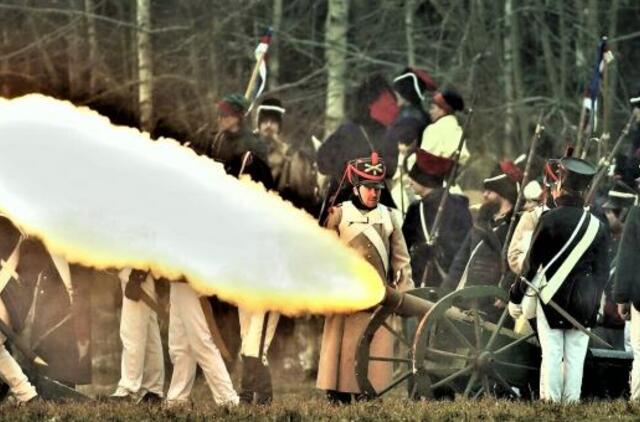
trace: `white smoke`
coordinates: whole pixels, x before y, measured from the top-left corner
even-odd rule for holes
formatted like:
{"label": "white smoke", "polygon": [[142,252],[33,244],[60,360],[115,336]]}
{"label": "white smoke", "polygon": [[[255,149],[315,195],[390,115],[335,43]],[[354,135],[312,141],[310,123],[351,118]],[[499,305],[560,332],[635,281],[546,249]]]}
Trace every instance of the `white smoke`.
{"label": "white smoke", "polygon": [[272,309],[290,314],[344,312],[367,308],[380,301],[384,293],[382,282],[373,268],[307,215],[250,180],[239,181],[225,174],[223,167],[170,139],[151,140],[148,135],[131,128],[114,126],[104,117],[88,109],[39,95],[31,95],[14,100],[0,100],[0,210],[28,233],[40,237],[51,251],[63,255],[70,261],[98,267],[137,267],[174,280],[183,275],[202,294],[217,294],[224,299],[258,309]]}

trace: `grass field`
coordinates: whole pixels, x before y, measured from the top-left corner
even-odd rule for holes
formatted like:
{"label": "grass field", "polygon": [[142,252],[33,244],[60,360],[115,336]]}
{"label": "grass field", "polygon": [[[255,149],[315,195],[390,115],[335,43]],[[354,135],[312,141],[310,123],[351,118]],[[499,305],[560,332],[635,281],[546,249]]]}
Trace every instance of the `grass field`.
{"label": "grass field", "polygon": [[413,402],[405,400],[384,400],[339,407],[330,406],[317,397],[309,398],[293,394],[280,397],[271,407],[241,406],[233,408],[218,407],[209,402],[200,402],[188,407],[177,409],[167,409],[162,406],[98,403],[85,405],[71,404],[40,404],[19,408],[5,405],[0,407],[0,420],[15,421],[47,420],[51,421],[66,420],[222,420],[271,420],[276,421],[331,420],[349,421],[354,420],[386,421],[403,420],[443,420],[447,421],[476,420],[502,421],[509,420],[565,420],[569,421],[592,420],[636,420],[640,418],[640,406],[621,401],[584,403],[580,405],[561,406],[524,402],[512,402],[497,400],[438,402]]}
{"label": "grass field", "polygon": [[10,404],[0,405],[0,421],[25,421],[40,420],[55,421],[78,420],[226,420],[230,421],[247,420],[291,421],[314,420],[326,420],[349,421],[357,420],[374,421],[417,420],[469,421],[484,420],[492,421],[521,420],[533,421],[550,420],[583,421],[588,420],[640,420],[640,404],[631,404],[625,401],[597,401],[567,406],[553,405],[537,402],[496,400],[486,399],[479,401],[442,401],[414,402],[401,397],[401,391],[394,392],[393,397],[347,406],[332,406],[326,403],[320,391],[314,389],[311,381],[276,379],[276,395],[274,403],[270,407],[241,405],[233,408],[219,407],[214,404],[203,379],[199,377],[192,395],[193,404],[180,408],[167,408],[162,405],[142,405],[104,402],[99,400],[85,404],[64,404],[42,403],[21,407]]}

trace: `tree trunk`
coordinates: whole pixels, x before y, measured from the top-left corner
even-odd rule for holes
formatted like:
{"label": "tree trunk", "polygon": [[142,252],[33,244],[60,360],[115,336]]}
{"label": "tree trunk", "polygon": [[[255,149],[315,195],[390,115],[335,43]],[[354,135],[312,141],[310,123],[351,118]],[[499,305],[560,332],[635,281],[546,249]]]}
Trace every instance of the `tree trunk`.
{"label": "tree trunk", "polygon": [[504,124],[504,135],[505,133],[502,155],[513,156],[513,150],[514,131],[516,126],[516,118],[514,108],[516,98],[513,80],[513,50],[516,46],[513,45],[513,40],[511,36],[512,30],[511,31],[512,20],[511,18],[513,5],[512,0],[505,0],[504,7],[504,14],[505,30],[503,38],[504,47],[503,54],[503,73],[506,105]]}
{"label": "tree trunk", "polygon": [[546,0],[546,3],[540,0],[538,3],[538,7],[540,11],[540,36],[543,52],[545,69],[546,71],[548,83],[547,85],[550,89],[551,97],[562,98],[555,96],[559,96],[561,92],[556,66],[557,59],[555,55],[553,47],[552,47],[549,34],[550,34],[551,30],[547,23],[545,10],[553,8],[550,0]]}
{"label": "tree trunk", "polygon": [[415,56],[415,47],[414,43],[415,33],[414,14],[416,9],[416,0],[405,0],[405,34],[406,38],[407,58],[407,62],[410,67],[414,67],[416,63]]}
{"label": "tree trunk", "polygon": [[[11,91],[10,78],[8,74],[11,68],[10,61],[7,57],[0,60],[0,81],[2,81],[0,88],[0,96],[7,98],[11,98]],[[9,29],[7,26],[3,26],[1,32],[2,30],[2,46],[9,46]]]}
{"label": "tree trunk", "polygon": [[269,49],[269,78],[268,76],[269,84],[269,88],[272,89],[279,85],[280,75],[280,40],[279,33],[281,26],[283,10],[283,0],[273,0],[272,27],[274,31],[274,36]]}
{"label": "tree trunk", "polygon": [[345,115],[346,79],[346,61],[349,0],[329,0],[325,37],[325,58],[328,71],[327,84],[325,122],[324,132],[326,137],[336,129],[343,120]]}
{"label": "tree trunk", "polygon": [[[521,52],[520,22],[518,13],[514,13],[512,8],[512,13],[506,18],[511,20],[510,33],[513,57],[511,61],[515,95],[515,101],[521,101],[526,95],[523,79]],[[518,150],[514,151],[515,155],[512,154],[510,158],[520,154],[522,150],[526,148],[525,142],[528,138],[527,115],[526,105],[522,104],[518,104],[515,109],[517,114],[517,132],[518,140],[517,144]]]}
{"label": "tree trunk", "polygon": [[[219,87],[220,69],[218,57],[219,57],[218,53],[223,51],[224,45],[218,45],[218,43],[210,42],[208,44],[209,48],[208,52],[209,60],[209,72],[210,76],[208,86],[209,104],[215,104],[219,96]],[[218,34],[218,22],[219,14],[212,10],[209,22],[209,40],[214,40],[221,35]],[[212,129],[213,128],[216,116],[216,107],[209,107],[209,121]]]}
{"label": "tree trunk", "polygon": [[567,94],[567,76],[569,72],[568,61],[570,37],[567,31],[566,12],[565,2],[557,2],[558,7],[559,23],[560,49],[560,66],[559,75],[560,79],[559,84],[560,88],[559,93],[560,98],[564,99]]}
{"label": "tree trunk", "polygon": [[[80,40],[82,39],[81,33],[82,25],[82,21],[78,20],[73,26],[73,27],[66,39],[67,55],[67,66],[68,92],[69,98],[76,98],[80,89],[82,89],[84,84],[82,80],[84,72],[79,70],[83,66],[81,63],[82,59],[81,54],[81,44]],[[70,9],[74,11],[82,10],[82,6],[78,2],[78,0],[70,0],[69,5]],[[77,20],[75,16],[71,15],[70,21]]]}
{"label": "tree trunk", "polygon": [[95,7],[94,0],[84,0],[84,4],[86,24],[88,48],[88,73],[89,71],[88,92],[90,98],[96,93],[97,87],[97,71],[98,65],[97,61],[98,51],[98,46],[95,21],[92,15],[95,13]]}
{"label": "tree trunk", "polygon": [[152,116],[153,112],[152,103],[152,69],[151,65],[150,24],[150,0],[137,0],[136,16],[138,28],[136,32],[136,38],[138,66],[138,92],[139,122],[141,129],[150,133],[153,128]]}

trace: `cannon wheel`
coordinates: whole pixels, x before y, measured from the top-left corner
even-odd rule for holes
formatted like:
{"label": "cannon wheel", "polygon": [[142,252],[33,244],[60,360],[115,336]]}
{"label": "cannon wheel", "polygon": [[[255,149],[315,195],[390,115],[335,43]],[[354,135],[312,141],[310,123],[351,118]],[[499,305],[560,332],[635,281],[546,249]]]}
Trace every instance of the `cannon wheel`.
{"label": "cannon wheel", "polygon": [[[421,398],[430,398],[440,395],[443,390],[467,398],[477,398],[483,395],[519,396],[519,390],[512,387],[530,387],[539,370],[535,357],[539,353],[534,333],[519,335],[504,327],[509,317],[507,308],[497,312],[495,323],[488,321],[485,313],[479,310],[479,303],[492,304],[497,298],[507,304],[509,295],[502,289],[494,286],[472,286],[449,294],[437,302],[421,320],[413,344],[413,366],[416,378],[426,378],[430,380],[427,391],[417,389],[416,394]],[[465,311],[456,306],[465,306]]]}
{"label": "cannon wheel", "polygon": [[[429,382],[428,378],[416,379],[412,368],[413,356],[412,340],[403,330],[398,331],[388,323],[388,318],[393,315],[393,311],[381,305],[372,313],[367,326],[360,339],[356,350],[355,369],[356,379],[361,392],[367,397],[372,398],[381,396],[398,386],[402,385],[404,381],[410,380],[413,384],[413,389],[420,394],[426,394],[429,390]],[[399,356],[390,357],[370,356],[370,347],[374,334],[379,330],[388,330],[401,344]],[[369,362],[382,361],[395,363],[396,368],[392,380],[388,385],[376,390],[372,384],[368,376]],[[405,293],[427,299],[434,295],[434,288],[417,288]]]}

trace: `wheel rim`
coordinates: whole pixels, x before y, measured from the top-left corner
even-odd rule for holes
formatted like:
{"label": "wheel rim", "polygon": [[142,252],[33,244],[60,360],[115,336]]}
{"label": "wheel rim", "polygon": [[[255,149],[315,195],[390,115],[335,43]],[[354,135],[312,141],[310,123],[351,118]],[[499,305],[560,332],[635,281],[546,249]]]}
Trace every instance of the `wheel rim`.
{"label": "wheel rim", "polygon": [[[413,340],[407,337],[405,333],[397,330],[387,323],[388,318],[394,314],[384,307],[378,307],[372,314],[365,330],[358,343],[356,351],[355,368],[356,377],[361,393],[371,398],[383,395],[407,381],[412,383],[411,395],[423,395],[430,390],[430,381],[427,374],[423,372],[417,372],[413,370]],[[401,344],[401,354],[392,358],[375,356],[370,355],[370,347],[373,337],[378,330],[387,330]],[[369,378],[369,363],[377,361],[394,362],[397,366],[390,383],[376,390]],[[424,288],[418,288],[406,293],[421,297],[426,297],[430,294],[432,289]]]}
{"label": "wheel rim", "polygon": [[[488,321],[485,314],[480,310],[482,301],[500,299],[506,304],[508,300],[507,293],[498,287],[490,286],[473,286],[449,294],[436,303],[421,320],[413,344],[414,372],[426,373],[431,377],[430,391],[425,397],[431,397],[435,389],[448,389],[466,398],[477,398],[481,396],[493,395],[497,392],[514,395],[513,384],[505,374],[510,371],[520,374],[517,378],[528,378],[527,372],[539,370],[536,366],[524,364],[520,358],[511,356],[515,352],[529,343],[535,335],[520,336],[505,327],[508,316],[508,309],[503,309],[496,323]],[[464,311],[454,306],[463,301],[470,305],[468,310]]]}

